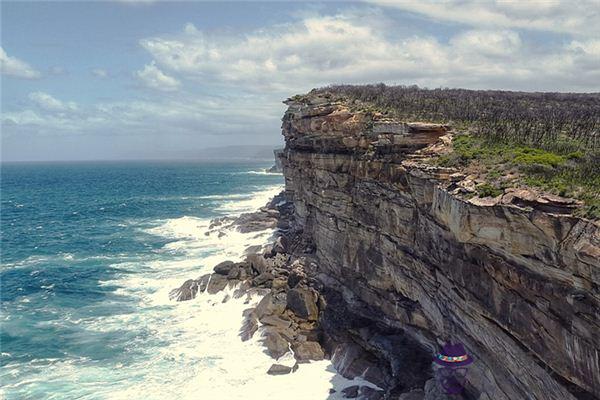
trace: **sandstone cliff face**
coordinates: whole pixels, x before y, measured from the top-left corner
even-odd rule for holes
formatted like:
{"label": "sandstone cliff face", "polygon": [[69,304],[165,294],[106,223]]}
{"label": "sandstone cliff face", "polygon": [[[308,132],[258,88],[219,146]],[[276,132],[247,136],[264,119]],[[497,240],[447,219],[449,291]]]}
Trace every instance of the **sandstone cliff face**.
{"label": "sandstone cliff face", "polygon": [[288,101],[289,108],[282,121],[286,147],[282,157],[287,195],[294,203],[297,228],[313,243],[321,280],[342,295],[350,308],[381,325],[405,331],[433,353],[448,339],[461,341],[475,359],[468,376],[467,397],[484,400],[552,399],[600,398],[600,228],[598,223],[571,216],[568,202],[554,197],[537,197],[529,191],[513,190],[496,199],[463,200],[456,194],[463,181],[460,172],[425,166],[419,159],[433,146],[447,139],[445,126],[387,120],[367,112],[353,112],[347,105],[325,98],[314,97],[303,101]]}

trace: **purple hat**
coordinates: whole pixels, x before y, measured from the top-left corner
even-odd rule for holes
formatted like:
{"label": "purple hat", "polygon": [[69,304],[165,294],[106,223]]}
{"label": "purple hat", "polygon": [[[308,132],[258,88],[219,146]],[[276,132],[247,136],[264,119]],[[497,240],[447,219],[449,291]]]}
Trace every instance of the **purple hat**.
{"label": "purple hat", "polygon": [[474,361],[466,352],[462,343],[452,344],[447,342],[443,347],[441,352],[434,357],[434,362],[441,366],[452,367],[456,367],[469,365]]}

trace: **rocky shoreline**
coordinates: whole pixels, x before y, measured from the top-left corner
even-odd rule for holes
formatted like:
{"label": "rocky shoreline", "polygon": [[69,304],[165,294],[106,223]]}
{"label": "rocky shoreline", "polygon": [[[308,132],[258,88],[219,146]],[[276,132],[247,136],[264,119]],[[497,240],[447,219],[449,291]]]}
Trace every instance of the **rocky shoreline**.
{"label": "rocky shoreline", "polygon": [[[259,334],[266,354],[273,358],[273,365],[264,373],[274,375],[294,373],[304,363],[326,359],[330,359],[338,372],[344,377],[350,379],[361,377],[373,385],[352,385],[342,390],[342,397],[369,400],[383,399],[396,388],[424,387],[427,379],[432,377],[427,373],[431,360],[429,354],[421,350],[419,345],[405,335],[371,326],[367,320],[363,320],[364,328],[358,328],[361,317],[348,309],[345,302],[337,292],[328,290],[318,278],[318,269],[314,256],[315,247],[293,228],[293,204],[281,193],[259,211],[234,218],[223,218],[212,221],[208,233],[213,234],[234,227],[243,233],[277,228],[272,242],[258,248],[248,248],[246,258],[241,262],[225,261],[214,266],[213,273],[185,281],[180,287],[171,291],[170,298],[176,301],[189,301],[201,293],[215,294],[231,288],[233,298],[245,297],[248,304],[255,295],[263,296],[256,306],[243,311],[243,321],[239,334],[240,340],[246,341]],[[403,352],[402,358],[419,362],[419,368],[398,368],[379,359],[379,354],[391,361],[400,357]],[[291,352],[296,362],[291,366],[278,363],[279,359]],[[226,295],[222,302],[230,301],[230,296]],[[419,397],[400,397],[405,400]]]}

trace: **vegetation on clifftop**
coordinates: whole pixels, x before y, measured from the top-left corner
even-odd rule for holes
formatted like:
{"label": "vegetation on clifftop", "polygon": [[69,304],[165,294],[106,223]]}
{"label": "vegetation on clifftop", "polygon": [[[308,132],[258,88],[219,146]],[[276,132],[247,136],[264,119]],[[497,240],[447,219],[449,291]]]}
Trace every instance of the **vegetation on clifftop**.
{"label": "vegetation on clifftop", "polygon": [[485,181],[477,186],[477,195],[482,197],[499,195],[506,187],[525,186],[537,187],[551,193],[583,200],[585,205],[580,214],[600,220],[600,93],[581,94],[573,93],[535,93],[500,91],[480,91],[460,89],[422,89],[415,86],[388,86],[379,84],[356,86],[346,85],[332,86],[314,91],[313,93],[328,93],[352,105],[355,109],[370,112],[380,112],[387,116],[409,121],[418,121],[450,124],[456,133],[453,142],[453,151],[433,161],[439,165],[450,167],[459,167]]}

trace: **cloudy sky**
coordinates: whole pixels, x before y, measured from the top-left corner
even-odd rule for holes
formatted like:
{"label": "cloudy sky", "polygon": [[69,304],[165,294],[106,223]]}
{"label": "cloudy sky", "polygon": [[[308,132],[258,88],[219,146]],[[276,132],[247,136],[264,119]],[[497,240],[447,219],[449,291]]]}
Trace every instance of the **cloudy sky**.
{"label": "cloudy sky", "polygon": [[292,95],[332,83],[365,83],[416,84],[427,87],[455,87],[545,91],[600,92],[600,1],[479,1],[453,0],[433,2],[419,1],[309,2],[170,2],[129,0],[110,2],[1,2],[1,42],[2,160],[70,160],[188,158],[206,147],[253,144],[280,145],[280,119],[285,107],[280,101]]}

